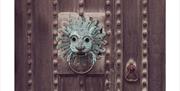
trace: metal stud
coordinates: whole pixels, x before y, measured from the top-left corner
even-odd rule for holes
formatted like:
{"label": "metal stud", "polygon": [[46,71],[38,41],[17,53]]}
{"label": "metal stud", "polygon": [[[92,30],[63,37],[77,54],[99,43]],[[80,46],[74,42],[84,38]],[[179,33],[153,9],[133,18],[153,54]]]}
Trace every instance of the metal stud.
{"label": "metal stud", "polygon": [[111,13],[108,9],[108,12],[107,10],[105,14],[108,16],[110,16]]}
{"label": "metal stud", "polygon": [[53,4],[54,6],[57,5],[58,1],[57,0],[53,0]]}
{"label": "metal stud", "polygon": [[28,75],[31,75],[32,74],[32,70],[28,70]]}
{"label": "metal stud", "polygon": [[54,59],[53,62],[54,65],[57,65],[58,61],[57,59]]}
{"label": "metal stud", "polygon": [[118,45],[122,44],[121,43],[120,39],[119,41],[118,39],[116,43],[118,44],[116,45]]}
{"label": "metal stud", "polygon": [[106,5],[110,5],[111,1],[110,3],[110,0],[106,0]]}
{"label": "metal stud", "polygon": [[120,78],[117,78],[117,81],[116,81],[119,86],[121,82]]}
{"label": "metal stud", "polygon": [[118,17],[121,13],[121,11],[119,10],[117,10],[116,14]]}
{"label": "metal stud", "polygon": [[116,5],[120,5],[120,0],[116,0]]}
{"label": "metal stud", "polygon": [[82,7],[84,4],[84,0],[80,0],[79,2],[79,6]]}
{"label": "metal stud", "polygon": [[122,22],[118,19],[116,22],[116,23],[118,27],[121,23]]}
{"label": "metal stud", "polygon": [[109,26],[111,22],[109,21],[111,20],[106,20],[106,25]]}
{"label": "metal stud", "polygon": [[106,55],[110,55],[110,53],[111,53],[109,48],[107,48],[106,51]]}
{"label": "metal stud", "polygon": [[53,85],[57,85],[58,84],[58,80],[56,79],[54,79],[53,83],[55,84]]}
{"label": "metal stud", "polygon": [[108,86],[110,85],[110,82],[106,79],[105,81],[105,85]]}
{"label": "metal stud", "polygon": [[28,85],[32,85],[32,80],[30,80],[32,79],[28,80]]}
{"label": "metal stud", "polygon": [[33,0],[27,0],[27,4],[30,5],[32,1]]}
{"label": "metal stud", "polygon": [[110,31],[112,30],[108,30],[107,33],[107,35],[111,35],[112,32]]}

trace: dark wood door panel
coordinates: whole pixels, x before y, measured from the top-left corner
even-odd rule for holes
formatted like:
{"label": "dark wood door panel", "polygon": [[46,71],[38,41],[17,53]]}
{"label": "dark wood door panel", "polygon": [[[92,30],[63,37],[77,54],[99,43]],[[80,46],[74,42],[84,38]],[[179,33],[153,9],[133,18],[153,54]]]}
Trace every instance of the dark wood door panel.
{"label": "dark wood door panel", "polygon": [[[15,53],[15,84],[16,91],[133,91],[165,91],[165,0],[19,0],[15,0],[16,4],[15,9]],[[98,13],[103,16],[102,19],[103,19],[102,23],[107,35],[106,39],[107,41],[106,49],[102,60],[98,60],[92,70],[86,74],[78,74],[73,72],[69,67],[66,61],[58,58],[57,50],[55,47],[57,41],[55,39],[57,35],[55,30],[57,30],[59,26],[58,16],[62,18],[59,13],[67,12],[73,15],[75,13],[80,14],[80,9],[83,9],[84,14],[90,13],[94,15],[92,17],[99,16],[93,13]],[[133,82],[126,80],[127,64],[131,58],[136,64],[136,72],[138,80]],[[84,1],[84,3],[80,2]]]}

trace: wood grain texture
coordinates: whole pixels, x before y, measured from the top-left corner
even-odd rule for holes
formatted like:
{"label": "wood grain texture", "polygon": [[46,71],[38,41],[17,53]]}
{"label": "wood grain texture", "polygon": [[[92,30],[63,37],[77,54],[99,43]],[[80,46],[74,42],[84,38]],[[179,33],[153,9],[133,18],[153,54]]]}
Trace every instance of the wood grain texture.
{"label": "wood grain texture", "polygon": [[34,56],[34,70],[35,68],[34,75],[34,87],[35,91],[52,91],[52,81],[53,71],[52,73],[53,68],[52,63],[52,51],[53,43],[51,26],[52,20],[52,10],[50,0],[34,0],[34,32],[33,30],[34,38],[34,50],[33,48]]}
{"label": "wood grain texture", "polygon": [[[123,2],[123,62],[124,64],[123,68],[124,68],[123,72],[126,72],[125,71],[125,68],[126,64],[130,58],[134,59],[137,65],[138,79],[141,79],[140,78],[140,73],[139,75],[140,70],[141,56],[141,35],[140,12],[140,0],[125,0],[121,1]],[[138,80],[137,82],[127,82],[127,79],[126,81],[124,76],[123,84],[123,91],[140,91],[140,81]],[[124,75],[125,73],[122,74]]]}
{"label": "wood grain texture", "polygon": [[149,91],[165,91],[165,0],[149,0],[149,34],[149,68]]}
{"label": "wood grain texture", "polygon": [[15,5],[15,91],[26,91],[26,69],[25,71],[26,65],[26,53],[25,55],[26,49],[25,51],[26,47],[26,39],[25,24],[26,24],[25,21],[25,8],[22,8],[26,5],[24,0],[16,0]]}
{"label": "wood grain texture", "polygon": [[[33,21],[34,27],[32,32],[33,36],[33,50],[32,48],[34,64],[33,68],[34,80],[33,78],[34,86],[34,91],[53,91],[53,62],[52,57],[53,45],[52,22],[53,17],[52,0],[33,0]],[[148,44],[148,61],[149,59],[148,68],[149,75],[148,82],[148,91],[165,91],[165,0],[148,0],[148,17],[149,21]],[[116,32],[115,28],[115,24],[117,20],[115,16],[116,12],[115,7],[116,0],[111,0],[110,6],[105,6],[108,0],[85,0],[84,3],[85,4],[84,9],[85,12],[101,12],[106,14],[106,15],[110,14],[110,18],[106,18],[110,21],[105,21],[105,24],[112,24],[107,31],[107,34],[110,34],[112,36],[108,39],[109,47],[105,54],[110,55],[105,62],[104,69],[101,68],[100,71],[92,71],[95,73],[85,75],[81,77],[81,81],[83,79],[84,84],[82,87],[84,91],[103,91],[105,90],[114,91],[116,86],[113,84],[116,84],[115,75],[115,59],[116,55],[114,55],[116,51],[115,46],[116,41],[115,37],[120,38],[117,36],[115,36]],[[140,78],[141,64],[141,17],[140,0],[122,0],[122,8],[123,22],[122,20],[123,28],[123,69],[129,59],[129,58],[133,58],[137,63],[138,75]],[[26,0],[15,0],[15,91],[27,91],[26,83],[27,79],[27,75],[26,68],[27,68],[26,61],[26,57],[27,47],[26,45],[27,39],[25,27],[26,27]],[[58,91],[79,91],[80,87],[80,77],[79,75],[72,73],[64,74],[63,69],[69,70],[64,68],[60,69],[63,74],[58,74]],[[58,0],[59,8],[59,12],[77,12],[78,14],[79,4],[78,6],[79,0]],[[123,76],[122,79],[122,91],[140,91],[141,88],[140,81],[132,83],[126,81]],[[123,75],[124,75],[125,70],[123,70]],[[111,87],[108,89],[105,88]],[[99,64],[102,65],[102,63]]]}

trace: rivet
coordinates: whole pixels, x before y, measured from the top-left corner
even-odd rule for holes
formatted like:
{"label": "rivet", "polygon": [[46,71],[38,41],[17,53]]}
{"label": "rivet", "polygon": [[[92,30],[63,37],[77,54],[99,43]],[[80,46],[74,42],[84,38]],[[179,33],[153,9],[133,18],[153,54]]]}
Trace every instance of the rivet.
{"label": "rivet", "polygon": [[106,54],[109,55],[111,53],[109,47],[106,51]]}
{"label": "rivet", "polygon": [[142,10],[142,14],[147,14],[147,10],[145,9],[146,10]]}
{"label": "rivet", "polygon": [[27,4],[30,5],[32,0],[27,0]]}
{"label": "rivet", "polygon": [[84,84],[83,80],[80,80],[80,83],[78,84],[83,85]]}
{"label": "rivet", "polygon": [[58,42],[55,40],[53,42],[54,46],[56,46]]}
{"label": "rivet", "polygon": [[108,20],[106,20],[106,25],[109,26],[110,25],[110,21]]}
{"label": "rivet", "polygon": [[56,36],[58,35],[58,32],[55,30],[53,30],[53,35]]}
{"label": "rivet", "polygon": [[144,87],[143,86],[142,91],[148,91],[146,87]]}
{"label": "rivet", "polygon": [[121,91],[120,88],[117,88],[117,91]]}
{"label": "rivet", "polygon": [[32,24],[32,20],[30,18],[27,22],[28,25]]}
{"label": "rivet", "polygon": [[116,0],[116,4],[119,5],[120,5],[120,0]]}
{"label": "rivet", "polygon": [[55,84],[53,85],[57,85],[58,84],[58,80],[56,79],[54,79],[53,83]]}
{"label": "rivet", "polygon": [[30,31],[29,29],[27,32],[28,35],[31,35],[32,33],[31,29]]}
{"label": "rivet", "polygon": [[110,82],[106,79],[105,81],[105,85],[108,86],[110,85]]}
{"label": "rivet", "polygon": [[54,65],[57,65],[58,64],[58,60],[56,59],[54,59],[53,62]]}
{"label": "rivet", "polygon": [[28,81],[28,85],[32,85],[32,80],[30,78]]}
{"label": "rivet", "polygon": [[117,78],[117,81],[116,81],[118,85],[122,82],[121,81],[120,78]]}
{"label": "rivet", "polygon": [[147,44],[148,43],[147,40],[142,40],[143,45],[144,44]]}
{"label": "rivet", "polygon": [[31,43],[31,39],[29,37],[27,40],[27,44],[30,45]]}
{"label": "rivet", "polygon": [[121,43],[120,39],[119,41],[118,39],[116,43],[118,44],[116,45],[118,45],[122,44]]}
{"label": "rivet", "polygon": [[58,15],[56,10],[55,12],[54,10],[53,15],[53,16],[57,16]]}
{"label": "rivet", "polygon": [[53,3],[54,6],[57,5],[58,1],[56,0],[54,0]]}
{"label": "rivet", "polygon": [[31,65],[32,63],[32,59],[28,59],[27,62],[28,60],[28,65]]}
{"label": "rivet", "polygon": [[108,30],[107,33],[107,35],[110,35],[112,33],[111,30]]}
{"label": "rivet", "polygon": [[108,12],[107,10],[105,14],[108,16],[110,16],[111,13],[108,9]]}
{"label": "rivet", "polygon": [[145,87],[147,86],[147,81],[144,77],[142,80],[142,84],[144,88]]}
{"label": "rivet", "polygon": [[147,0],[142,0],[142,4],[146,5],[147,4]]}
{"label": "rivet", "polygon": [[109,65],[110,64],[110,60],[106,60],[106,64]]}
{"label": "rivet", "polygon": [[119,26],[121,23],[122,22],[118,19],[116,22],[117,25]]}
{"label": "rivet", "polygon": [[57,56],[57,52],[58,54],[57,50],[54,50],[53,53],[54,56]]}
{"label": "rivet", "polygon": [[31,54],[31,50],[29,48],[27,51],[28,56],[29,55]]}
{"label": "rivet", "polygon": [[53,72],[54,75],[57,75],[58,73],[57,69],[56,71],[55,69]]}
{"label": "rivet", "polygon": [[110,0],[106,0],[106,5],[110,5]]}
{"label": "rivet", "polygon": [[79,2],[79,6],[83,6],[84,4],[84,0],[80,0]]}
{"label": "rivet", "polygon": [[119,28],[117,31],[117,35],[120,35],[121,34],[121,30]]}
{"label": "rivet", "polygon": [[56,26],[57,26],[58,22],[57,20],[54,20],[53,25]]}
{"label": "rivet", "polygon": [[28,9],[27,12],[28,15],[31,15],[31,9]]}
{"label": "rivet", "polygon": [[115,13],[119,16],[121,13],[121,11],[119,10]]}
{"label": "rivet", "polygon": [[147,77],[147,70],[145,69],[143,69],[142,74],[143,77]]}
{"label": "rivet", "polygon": [[143,38],[146,39],[148,34],[147,31],[147,30],[143,31],[142,32]]}
{"label": "rivet", "polygon": [[143,53],[146,54],[147,54],[147,49],[143,49]]}
{"label": "rivet", "polygon": [[31,75],[32,74],[32,70],[28,70],[28,75]]}
{"label": "rivet", "polygon": [[107,69],[105,73],[108,75],[110,74],[110,73]]}
{"label": "rivet", "polygon": [[32,70],[28,70],[28,75],[32,75]]}
{"label": "rivet", "polygon": [[143,20],[143,27],[146,28],[148,24],[147,20]]}
{"label": "rivet", "polygon": [[119,58],[116,63],[117,63],[118,67],[119,65],[120,67],[121,61]]}
{"label": "rivet", "polygon": [[53,91],[57,91],[59,90],[55,88]]}
{"label": "rivet", "polygon": [[115,52],[119,55],[121,55],[121,50],[119,49]]}

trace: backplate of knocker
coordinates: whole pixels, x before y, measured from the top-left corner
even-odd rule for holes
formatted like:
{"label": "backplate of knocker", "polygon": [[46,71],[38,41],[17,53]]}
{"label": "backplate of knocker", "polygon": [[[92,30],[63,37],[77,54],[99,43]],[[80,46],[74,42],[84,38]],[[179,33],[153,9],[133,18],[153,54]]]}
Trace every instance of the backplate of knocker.
{"label": "backplate of knocker", "polygon": [[139,78],[138,79],[137,69],[137,65],[135,61],[133,60],[135,59],[130,58],[127,63],[126,65],[125,72],[125,77],[126,81],[131,82],[137,82]]}

